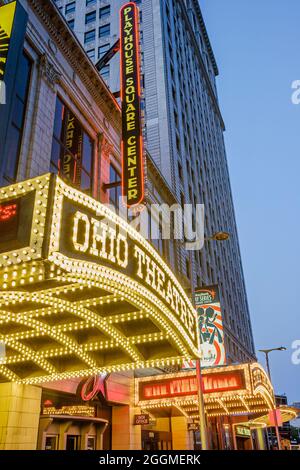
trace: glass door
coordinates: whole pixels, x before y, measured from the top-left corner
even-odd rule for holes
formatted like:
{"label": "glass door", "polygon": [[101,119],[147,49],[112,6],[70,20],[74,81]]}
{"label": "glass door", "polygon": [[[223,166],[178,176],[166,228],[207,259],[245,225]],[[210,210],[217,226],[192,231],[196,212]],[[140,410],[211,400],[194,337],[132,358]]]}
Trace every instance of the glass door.
{"label": "glass door", "polygon": [[66,444],[66,450],[79,450],[80,435],[67,435]]}

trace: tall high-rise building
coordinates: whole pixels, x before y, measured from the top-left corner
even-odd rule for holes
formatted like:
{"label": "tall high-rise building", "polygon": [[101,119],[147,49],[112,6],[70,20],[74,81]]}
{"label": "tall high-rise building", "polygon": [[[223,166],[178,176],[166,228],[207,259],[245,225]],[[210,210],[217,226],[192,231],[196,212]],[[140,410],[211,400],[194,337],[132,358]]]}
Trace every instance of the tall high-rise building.
{"label": "tall high-rise building", "polygon": [[[140,10],[140,36],[145,106],[145,132],[147,149],[181,203],[205,204],[205,233],[207,237],[219,231],[230,232],[230,240],[224,243],[213,241],[207,242],[202,250],[190,253],[182,251],[181,268],[193,286],[219,284],[224,320],[225,341],[228,362],[252,360],[255,356],[254,346],[240,252],[223,134],[225,128],[218,102],[216,83],[218,69],[201,12],[198,0],[134,0]],[[56,0],[56,4],[79,39],[92,61],[97,62],[119,38],[119,10],[126,0]],[[119,53],[100,72],[113,93],[119,91]]]}

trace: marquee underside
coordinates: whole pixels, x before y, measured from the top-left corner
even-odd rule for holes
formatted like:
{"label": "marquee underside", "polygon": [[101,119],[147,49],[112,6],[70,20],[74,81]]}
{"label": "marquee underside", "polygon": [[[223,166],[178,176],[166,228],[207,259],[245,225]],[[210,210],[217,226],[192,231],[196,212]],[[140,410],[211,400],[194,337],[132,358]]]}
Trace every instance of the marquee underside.
{"label": "marquee underside", "polygon": [[0,365],[0,381],[10,380],[27,383],[35,383],[57,379],[90,375],[99,372],[109,372],[134,368],[155,367],[181,364],[183,358],[190,355],[176,331],[150,302],[133,290],[128,291],[115,281],[109,281],[105,275],[92,281],[74,273],[69,273],[49,264],[36,266],[37,271],[49,270],[53,277],[29,285],[19,290],[0,292],[0,339],[5,345],[5,356]]}

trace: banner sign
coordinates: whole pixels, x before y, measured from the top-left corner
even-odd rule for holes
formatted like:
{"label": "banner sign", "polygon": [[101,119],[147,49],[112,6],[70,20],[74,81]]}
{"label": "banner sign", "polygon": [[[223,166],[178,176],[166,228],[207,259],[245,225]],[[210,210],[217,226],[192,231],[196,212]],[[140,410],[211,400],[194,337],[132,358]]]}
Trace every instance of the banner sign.
{"label": "banner sign", "polygon": [[198,316],[200,335],[201,353],[201,367],[209,367],[225,365],[226,363],[223,326],[219,292],[218,286],[212,286],[210,287],[206,287],[196,290],[195,295],[195,305],[197,310]]}
{"label": "banner sign", "polygon": [[142,203],[144,196],[143,140],[142,133],[141,98],[140,69],[139,46],[138,7],[134,3],[130,2],[123,6],[120,11],[120,64],[122,116],[122,141],[121,145],[122,159],[122,194],[127,206],[132,207]]}
{"label": "banner sign", "polygon": [[[224,339],[222,316],[218,286],[214,285],[197,289],[195,292],[195,304],[198,316],[200,336],[201,354],[201,367],[212,367],[226,365],[226,361]],[[190,361],[183,364],[183,369],[188,369],[195,368],[195,361]]]}
{"label": "banner sign", "polygon": [[64,153],[61,159],[63,161],[60,165],[60,174],[65,180],[72,182],[76,186],[80,186],[80,178],[81,172],[82,156],[83,134],[81,126],[79,122],[70,110],[66,110],[65,133],[65,144],[68,151],[64,152]]}

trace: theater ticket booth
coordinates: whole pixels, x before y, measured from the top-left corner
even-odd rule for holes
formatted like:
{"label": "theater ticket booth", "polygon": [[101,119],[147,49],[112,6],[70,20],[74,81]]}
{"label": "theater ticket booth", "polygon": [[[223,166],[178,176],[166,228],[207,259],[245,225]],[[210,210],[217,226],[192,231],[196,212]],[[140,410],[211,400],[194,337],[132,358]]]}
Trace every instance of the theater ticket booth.
{"label": "theater ticket booth", "polygon": [[[125,221],[99,202],[68,185],[55,175],[48,174],[0,189],[0,338],[5,350],[0,366],[0,449],[35,449],[38,441],[48,448],[62,447],[62,428],[67,429],[65,447],[93,447],[106,423],[89,416],[73,417],[72,421],[63,414],[43,417],[44,437],[38,436],[43,384],[62,380],[83,379],[103,372],[113,373],[145,368],[181,366],[182,362],[199,356],[199,340],[197,315],[187,295],[171,270],[152,245]],[[13,414],[13,405],[17,401],[19,413]],[[83,443],[83,434],[88,439]],[[90,427],[91,432],[83,432]],[[8,421],[12,425],[7,429]]]}
{"label": "theater ticket booth", "polygon": [[[205,409],[209,439],[211,449],[233,449],[237,450],[260,449],[265,448],[263,432],[266,424],[259,421],[262,416],[266,415],[274,406],[273,388],[265,371],[258,363],[250,363],[223,367],[202,369],[202,375]],[[195,371],[183,371],[174,374],[145,377],[136,379],[136,403],[141,409],[143,413],[150,413],[154,425],[142,428],[143,434],[147,428],[151,433],[159,432],[163,426],[168,426],[171,433],[173,449],[200,449],[199,418],[197,391],[197,380]]]}

